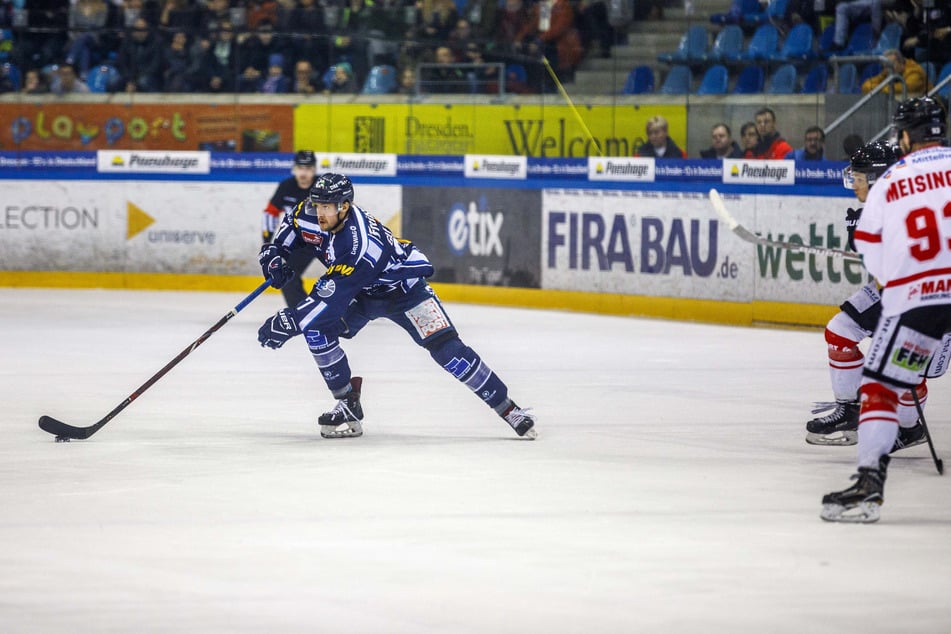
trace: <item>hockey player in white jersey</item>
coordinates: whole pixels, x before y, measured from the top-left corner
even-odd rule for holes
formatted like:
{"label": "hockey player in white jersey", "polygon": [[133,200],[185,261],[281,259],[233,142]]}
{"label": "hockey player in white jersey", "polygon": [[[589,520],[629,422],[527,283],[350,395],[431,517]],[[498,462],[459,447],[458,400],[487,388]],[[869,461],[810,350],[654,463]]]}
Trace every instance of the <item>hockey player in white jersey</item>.
{"label": "hockey player in white jersey", "polygon": [[947,115],[938,103],[927,97],[907,100],[898,106],[893,122],[904,157],[873,184],[854,235],[856,249],[863,255],[865,266],[881,286],[882,315],[875,330],[863,367],[858,432],[858,469],[853,486],[823,496],[821,518],[828,521],[873,522],[879,519],[891,450],[898,435],[898,395],[920,384],[920,377],[941,347],[942,338],[951,331],[951,149],[944,147],[947,135]]}
{"label": "hockey player in white jersey", "polygon": [[425,280],[435,272],[428,258],[409,241],[396,239],[385,225],[354,203],[354,189],[349,177],[329,172],[319,177],[305,200],[301,201],[282,221],[272,243],[264,244],[258,257],[265,277],[278,289],[294,276],[287,260],[294,251],[310,252],[327,267],[307,297],[295,306],[283,309],[260,327],[257,337],[262,346],[277,349],[296,335],[302,334],[326,385],[338,401],[335,407],[318,418],[321,435],[326,438],[357,437],[363,435],[362,378],[352,376],[347,356],[339,344],[339,338],[351,339],[370,321],[381,317],[393,321],[429,352],[430,356],[492,409],[523,439],[536,438],[535,417],[529,409],[519,408],[509,396],[506,384],[472,348],[463,343],[437,296]]}
{"label": "hockey player in white jersey", "polygon": [[[813,413],[820,413],[832,407],[831,413],[817,417],[807,422],[806,442],[815,445],[856,445],[859,414],[859,394],[864,356],[858,344],[873,333],[881,314],[881,300],[876,283],[869,283],[851,296],[840,306],[841,310],[828,323],[825,330],[830,378],[835,401],[829,404],[819,403]],[[859,203],[865,203],[871,186],[892,165],[900,158],[900,152],[888,142],[872,142],[858,149],[850,158],[850,165],[845,171],[843,181],[846,188],[853,190]],[[910,390],[905,390],[899,397],[898,411],[900,428],[893,451],[925,442],[924,428],[918,421],[917,408]],[[848,247],[854,251],[853,234],[862,212],[862,207],[847,209]],[[916,389],[921,404],[927,400],[927,381],[923,377]]]}

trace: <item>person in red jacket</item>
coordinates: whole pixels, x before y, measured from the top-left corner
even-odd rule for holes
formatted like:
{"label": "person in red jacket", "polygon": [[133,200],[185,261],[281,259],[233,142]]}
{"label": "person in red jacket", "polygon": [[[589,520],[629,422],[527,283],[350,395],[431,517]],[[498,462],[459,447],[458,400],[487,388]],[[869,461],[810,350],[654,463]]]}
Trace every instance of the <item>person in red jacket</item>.
{"label": "person in red jacket", "polygon": [[755,113],[756,128],[761,138],[759,145],[754,153],[755,157],[774,160],[784,159],[788,153],[793,151],[792,146],[777,132],[775,124],[776,120],[775,113],[769,108],[763,108]]}

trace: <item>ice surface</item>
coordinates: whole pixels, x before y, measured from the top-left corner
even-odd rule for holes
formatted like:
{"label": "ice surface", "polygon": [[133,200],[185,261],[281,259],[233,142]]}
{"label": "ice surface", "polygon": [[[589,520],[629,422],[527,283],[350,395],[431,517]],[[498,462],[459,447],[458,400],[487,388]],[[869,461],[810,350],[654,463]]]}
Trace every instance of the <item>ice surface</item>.
{"label": "ice surface", "polygon": [[[818,518],[822,494],[848,485],[855,449],[805,445],[804,424],[812,401],[830,399],[822,332],[740,328],[449,304],[462,336],[499,372],[520,405],[536,408],[540,440],[518,441],[507,426],[390,323],[374,323],[345,347],[364,382],[365,437],[353,440],[321,440],[314,419],[333,404],[301,340],[275,352],[257,346],[258,323],[281,306],[278,294],[262,296],[91,439],[58,445],[35,425],[42,413],[82,427],[97,421],[242,298],[230,293],[0,289],[0,397],[0,632],[547,632],[950,632],[951,623],[951,478],[937,477],[925,445],[908,450],[892,461],[881,523],[868,526],[827,525]],[[939,453],[951,458],[948,382],[933,383],[928,410]]]}

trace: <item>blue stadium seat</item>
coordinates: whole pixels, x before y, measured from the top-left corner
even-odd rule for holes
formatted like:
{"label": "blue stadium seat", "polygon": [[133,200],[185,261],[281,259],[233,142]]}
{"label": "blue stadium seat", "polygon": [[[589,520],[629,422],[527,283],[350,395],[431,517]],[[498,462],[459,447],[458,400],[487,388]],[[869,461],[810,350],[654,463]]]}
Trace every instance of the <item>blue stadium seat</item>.
{"label": "blue stadium seat", "polygon": [[871,50],[873,45],[872,40],[873,35],[870,23],[866,22],[856,26],[849,39],[845,49],[842,53],[843,56],[848,55],[857,55],[868,54]]}
{"label": "blue stadium seat", "polygon": [[20,70],[14,63],[6,62],[0,65],[0,92],[4,92],[5,85],[9,87],[9,92],[15,92],[20,90],[22,86],[22,78]]}
{"label": "blue stadium seat", "polygon": [[397,86],[397,72],[394,66],[388,65],[378,65],[371,68],[362,89],[362,94],[386,94],[396,92]]}
{"label": "blue stadium seat", "polygon": [[743,22],[744,16],[757,14],[761,12],[762,10],[759,0],[733,0],[733,1],[727,13],[720,13],[712,14],[710,18],[710,23],[725,25],[732,24],[737,25]]}
{"label": "blue stadium seat", "polygon": [[837,89],[839,94],[854,94],[859,92],[859,85],[857,81],[858,74],[857,67],[851,63],[839,65],[838,72],[838,84]]}
{"label": "blue stadium seat", "polygon": [[330,90],[333,84],[335,73],[336,65],[331,65],[323,74],[321,80],[326,90]]}
{"label": "blue stadium seat", "polygon": [[681,65],[676,65],[671,67],[659,91],[660,94],[671,95],[683,95],[689,93],[692,80],[692,75],[690,70],[687,66]]}
{"label": "blue stadium seat", "polygon": [[861,70],[857,81],[859,88],[867,80],[877,75],[882,72],[883,68],[881,64],[876,62],[873,62],[865,65]]}
{"label": "blue stadium seat", "polygon": [[765,24],[771,22],[783,22],[788,6],[788,0],[769,0],[766,9],[755,13],[744,16],[744,24],[752,26]]}
{"label": "blue stadium seat", "polygon": [[104,64],[91,68],[87,76],[87,84],[91,92],[98,93],[103,93],[115,90],[120,87],[121,77],[118,71],[114,66]]}
{"label": "blue stadium seat", "polygon": [[814,32],[809,24],[801,23],[793,27],[788,34],[779,52],[769,58],[775,61],[803,61],[811,59],[815,56],[813,49]]}
{"label": "blue stadium seat", "polygon": [[721,95],[726,94],[729,77],[728,69],[722,65],[714,65],[707,69],[702,79],[696,94],[701,95]]}
{"label": "blue stadium seat", "polygon": [[769,94],[791,94],[796,92],[797,72],[796,68],[791,64],[784,64],[778,68],[769,80],[766,92]]}
{"label": "blue stadium seat", "polygon": [[929,89],[935,85],[936,81],[937,74],[937,70],[934,64],[929,61],[920,63],[926,75],[928,85]]}
{"label": "blue stadium seat", "polygon": [[835,46],[834,39],[835,29],[834,24],[831,24],[824,29],[819,37],[818,44],[818,56],[821,58],[827,58],[835,53]]}
{"label": "blue stadium seat", "polygon": [[653,70],[649,66],[644,65],[633,68],[630,72],[621,93],[627,95],[642,94],[649,94],[654,92],[655,82]]}
{"label": "blue stadium seat", "polygon": [[827,90],[828,72],[827,66],[823,63],[813,68],[809,73],[804,80],[801,92],[805,94],[812,94],[823,93]]}
{"label": "blue stadium seat", "polygon": [[745,53],[740,56],[745,60],[764,60],[775,54],[778,48],[778,43],[779,37],[777,29],[772,24],[764,24],[757,29],[752,38]]}
{"label": "blue stadium seat", "polygon": [[677,50],[671,53],[664,53],[657,56],[657,60],[664,63],[673,64],[687,62],[698,62],[702,61],[706,58],[709,36],[704,26],[695,25],[690,27],[682,37]]}
{"label": "blue stadium seat", "polygon": [[[951,75],[951,62],[947,62],[941,69],[938,75],[938,77],[935,83],[939,83]],[[937,93],[938,94],[946,99],[951,98],[951,83],[948,84]]]}
{"label": "blue stadium seat", "polygon": [[738,75],[736,84],[734,90],[734,94],[757,94],[763,92],[765,77],[763,67],[751,65],[743,68]]}
{"label": "blue stadium seat", "polygon": [[725,26],[717,36],[711,49],[709,59],[715,62],[732,62],[737,61],[742,53],[744,38],[742,29],[733,23]]}
{"label": "blue stadium seat", "polygon": [[903,30],[901,24],[894,22],[889,22],[883,28],[878,40],[871,53],[877,55],[881,55],[886,51],[892,49],[899,49]]}

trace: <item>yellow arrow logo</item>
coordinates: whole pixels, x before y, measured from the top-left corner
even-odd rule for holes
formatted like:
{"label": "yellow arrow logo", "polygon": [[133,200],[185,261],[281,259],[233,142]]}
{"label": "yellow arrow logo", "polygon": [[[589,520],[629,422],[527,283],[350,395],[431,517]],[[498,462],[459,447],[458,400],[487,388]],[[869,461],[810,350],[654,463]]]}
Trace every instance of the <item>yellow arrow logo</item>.
{"label": "yellow arrow logo", "polygon": [[127,201],[127,240],[133,237],[155,222],[155,219],[146,213],[136,205]]}

